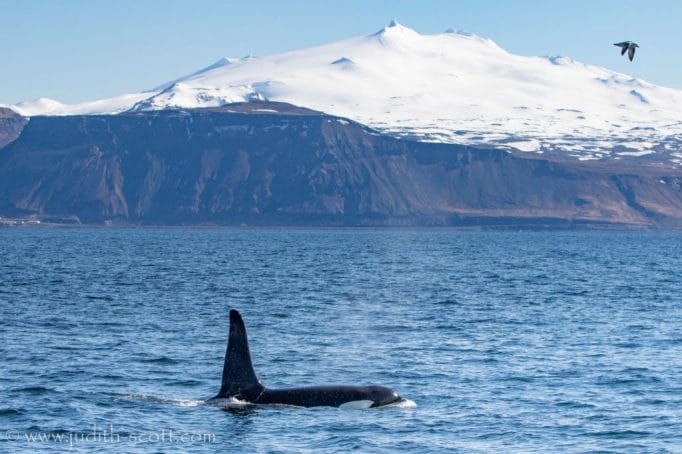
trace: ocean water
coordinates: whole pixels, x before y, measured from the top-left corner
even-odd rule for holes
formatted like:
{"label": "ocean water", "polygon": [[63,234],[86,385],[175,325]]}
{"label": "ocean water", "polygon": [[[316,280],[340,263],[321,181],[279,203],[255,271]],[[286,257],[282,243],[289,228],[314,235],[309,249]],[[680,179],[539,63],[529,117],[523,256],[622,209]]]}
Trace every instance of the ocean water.
{"label": "ocean water", "polygon": [[[603,232],[470,232],[434,230],[141,229],[72,229],[24,228],[0,230],[0,452],[70,452],[398,452],[682,452],[682,233]],[[329,408],[251,407],[231,412],[201,404],[218,391],[227,336],[229,308],[239,308],[247,325],[255,369],[265,386],[278,387],[319,384],[382,384],[393,388],[415,404],[400,407],[363,410]]]}

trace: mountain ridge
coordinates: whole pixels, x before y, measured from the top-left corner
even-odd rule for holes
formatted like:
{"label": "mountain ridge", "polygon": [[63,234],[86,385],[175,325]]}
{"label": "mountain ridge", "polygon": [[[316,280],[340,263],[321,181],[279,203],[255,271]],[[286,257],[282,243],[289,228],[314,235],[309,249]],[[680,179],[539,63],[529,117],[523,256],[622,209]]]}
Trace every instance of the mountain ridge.
{"label": "mountain ridge", "polygon": [[261,57],[221,60],[189,75],[158,86],[159,90],[132,94],[73,106],[43,100],[33,105],[25,102],[12,107],[27,115],[40,115],[117,113],[132,110],[180,109],[215,106],[258,100],[286,102],[354,120],[391,135],[422,141],[491,146],[529,153],[586,160],[647,158],[642,162],[674,166],[682,166],[682,122],[679,113],[682,102],[682,91],[662,87],[600,67],[581,63],[567,57],[527,57],[510,54],[491,40],[465,33],[421,34],[394,21],[375,33],[310,48]]}
{"label": "mountain ridge", "polygon": [[390,137],[354,121],[281,103],[254,102],[199,109],[146,111],[96,116],[33,117],[16,139],[0,150],[0,216],[93,224],[230,225],[482,227],[547,228],[682,228],[682,170],[617,166],[606,163],[557,162],[537,156],[531,159],[498,149],[411,141]]}

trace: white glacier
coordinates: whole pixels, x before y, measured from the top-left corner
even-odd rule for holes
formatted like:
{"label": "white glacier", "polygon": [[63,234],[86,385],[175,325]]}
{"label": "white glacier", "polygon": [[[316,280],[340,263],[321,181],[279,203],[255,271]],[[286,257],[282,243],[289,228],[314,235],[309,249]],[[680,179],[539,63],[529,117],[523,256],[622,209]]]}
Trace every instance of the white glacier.
{"label": "white glacier", "polygon": [[286,102],[354,120],[390,134],[426,141],[494,145],[536,152],[563,150],[570,155],[586,159],[612,154],[610,148],[622,144],[628,148],[627,153],[649,152],[657,147],[678,154],[682,136],[682,91],[658,86],[600,67],[581,63],[566,57],[529,57],[510,54],[492,41],[469,33],[451,32],[433,35],[422,35],[395,22],[375,33],[307,49],[268,56],[221,60],[188,76],[164,84],[151,91],[73,105],[43,99],[10,106],[23,115],[58,115],[115,113],[127,110],[153,110],[171,108],[214,107],[236,102],[262,100]]}

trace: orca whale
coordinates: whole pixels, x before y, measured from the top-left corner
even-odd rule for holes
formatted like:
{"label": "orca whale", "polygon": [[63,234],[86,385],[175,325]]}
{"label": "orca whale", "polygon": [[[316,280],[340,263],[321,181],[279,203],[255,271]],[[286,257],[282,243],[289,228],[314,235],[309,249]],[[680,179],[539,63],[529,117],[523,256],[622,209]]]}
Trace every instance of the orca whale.
{"label": "orca whale", "polygon": [[404,401],[395,391],[383,386],[353,386],[349,385],[333,386],[313,386],[296,388],[276,389],[269,389],[263,386],[257,377],[253,368],[248,343],[246,329],[242,318],[237,310],[232,309],[229,314],[230,324],[229,335],[220,391],[216,396],[208,400],[208,404],[218,404],[221,399],[229,399],[233,398],[251,404],[278,404],[305,407],[325,406],[340,407],[365,408],[379,407]]}

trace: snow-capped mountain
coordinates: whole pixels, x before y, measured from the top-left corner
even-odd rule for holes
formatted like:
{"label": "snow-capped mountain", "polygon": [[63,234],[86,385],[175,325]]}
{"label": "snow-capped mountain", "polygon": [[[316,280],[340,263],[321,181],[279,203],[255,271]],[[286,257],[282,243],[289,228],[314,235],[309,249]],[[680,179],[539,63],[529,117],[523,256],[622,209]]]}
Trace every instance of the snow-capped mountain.
{"label": "snow-capped mountain", "polygon": [[658,86],[600,67],[584,64],[565,57],[529,57],[510,54],[490,40],[462,32],[422,35],[395,22],[376,33],[308,49],[263,57],[225,58],[201,70],[146,92],[73,105],[42,99],[11,106],[14,110],[27,116],[114,113],[130,110],[209,107],[254,100],[282,101],[349,118],[381,131],[418,140],[502,146],[530,152],[559,153],[584,159],[654,155],[667,162],[682,164],[682,91]]}

